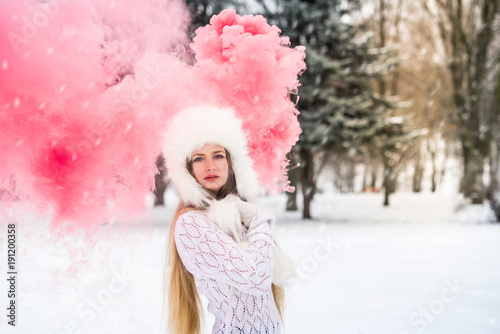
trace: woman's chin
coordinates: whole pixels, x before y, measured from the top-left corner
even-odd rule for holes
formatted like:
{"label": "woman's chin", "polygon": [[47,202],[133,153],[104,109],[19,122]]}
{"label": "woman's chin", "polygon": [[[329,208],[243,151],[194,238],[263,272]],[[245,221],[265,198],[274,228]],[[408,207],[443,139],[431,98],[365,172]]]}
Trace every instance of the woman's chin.
{"label": "woman's chin", "polygon": [[205,189],[210,191],[216,193],[222,188],[222,186],[213,184],[209,184],[207,185],[208,184],[202,186],[205,188]]}

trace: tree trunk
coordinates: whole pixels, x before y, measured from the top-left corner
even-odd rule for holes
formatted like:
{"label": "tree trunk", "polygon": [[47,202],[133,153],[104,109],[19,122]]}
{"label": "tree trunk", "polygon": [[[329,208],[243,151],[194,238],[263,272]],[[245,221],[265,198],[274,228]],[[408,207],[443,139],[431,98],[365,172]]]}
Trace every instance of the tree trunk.
{"label": "tree trunk", "polygon": [[350,194],[354,192],[354,182],[356,175],[356,164],[354,160],[352,159],[348,159],[347,164],[348,164],[348,168],[346,170],[346,176],[347,190]]}
{"label": "tree trunk", "polygon": [[155,176],[155,188],[154,192],[155,198],[155,206],[164,205],[164,194],[167,187],[167,183],[166,178],[167,174],[166,163],[163,154],[160,154],[156,160],[156,165],[158,172]]}
{"label": "tree trunk", "polygon": [[500,222],[500,199],[498,194],[499,190],[499,182],[498,177],[499,167],[498,144],[498,139],[494,138],[491,143],[490,162],[490,184],[489,184],[486,196],[489,202],[490,206],[494,213],[496,218],[497,222]]}
{"label": "tree trunk", "polygon": [[384,189],[384,200],[383,205],[385,206],[389,206],[390,202],[389,201],[389,197],[391,193],[390,187],[390,172],[384,167],[384,179],[383,183]]}
{"label": "tree trunk", "polygon": [[[437,145],[434,141],[434,145],[431,138],[427,138],[427,152],[428,150],[430,156],[432,169],[431,176],[431,192],[435,192],[437,188],[438,180],[437,181],[438,173],[436,160],[437,152],[436,154],[437,149]],[[445,166],[443,164],[443,168],[442,172],[444,172],[444,170]]]}
{"label": "tree trunk", "polygon": [[371,170],[371,176],[370,187],[375,188],[377,184],[377,176],[379,167],[378,166],[376,163],[374,163],[370,166]]}
{"label": "tree trunk", "polygon": [[[400,24],[402,13],[402,6],[403,0],[398,0],[395,15],[394,26],[395,34],[393,43],[396,45],[400,45]],[[398,84],[400,80],[400,76],[399,73],[400,71],[398,67],[396,67],[393,72],[392,76],[391,95],[395,96],[398,95]],[[399,48],[396,52],[396,56],[399,57]]]}
{"label": "tree trunk", "polygon": [[362,188],[361,188],[363,192],[366,188],[368,183],[368,167],[365,162],[364,166],[363,175]]}
{"label": "tree trunk", "polygon": [[422,186],[423,172],[424,174],[424,167],[422,163],[421,154],[421,147],[416,153],[415,155],[414,170],[412,186],[412,191],[416,193],[417,193],[421,192]]}
{"label": "tree trunk", "polygon": [[382,152],[382,158],[384,173],[383,181],[384,193],[384,200],[383,205],[385,206],[389,206],[390,202],[389,201],[389,197],[392,192],[392,169],[389,162],[389,158],[384,154],[386,152]]}
{"label": "tree trunk", "polygon": [[297,185],[295,188],[295,191],[291,192],[287,192],[287,198],[286,207],[286,211],[296,211],[298,210],[297,201]]}
{"label": "tree trunk", "polygon": [[297,162],[294,158],[292,152],[288,156],[290,163],[291,169],[288,170],[288,178],[290,182],[290,186],[294,187],[296,189],[292,192],[287,192],[287,196],[286,211],[298,211],[297,200],[297,190],[300,180],[300,173],[301,167],[297,166]]}
{"label": "tree trunk", "polygon": [[473,204],[481,204],[484,200],[484,185],[483,181],[484,165],[484,158],[479,149],[475,145],[471,147],[466,140],[462,139],[463,169],[463,175],[461,183],[461,190],[466,198],[471,198]]}
{"label": "tree trunk", "polygon": [[[378,7],[379,13],[379,36],[380,38],[379,43],[379,47],[382,48],[386,46],[385,29],[385,0],[379,0],[379,9]],[[379,92],[381,96],[385,96],[387,88],[387,84],[385,78],[380,78],[378,79],[379,87]]]}
{"label": "tree trunk", "polygon": [[394,168],[391,167],[390,170],[390,178],[389,189],[391,195],[397,191],[397,177],[398,177],[394,172]]}
{"label": "tree trunk", "polygon": [[430,152],[431,158],[432,167],[431,182],[431,192],[435,192],[437,188],[437,170],[436,157],[436,153],[434,152]]}
{"label": "tree trunk", "polygon": [[499,162],[498,151],[497,140],[498,139],[494,138],[491,143],[490,150],[489,164],[490,172],[489,170],[490,178],[490,182],[488,186],[487,194],[494,194],[498,192],[499,188],[498,171],[499,173]]}
{"label": "tree trunk", "polygon": [[344,159],[337,159],[339,160],[333,162],[332,166],[334,177],[333,181],[334,187],[341,193],[345,192],[344,191],[344,184],[342,176],[342,160]]}
{"label": "tree trunk", "polygon": [[315,193],[316,188],[314,176],[314,172],[313,153],[310,149],[300,149],[300,155],[302,164],[301,168],[302,172],[302,179],[301,183],[303,196],[303,219],[311,219],[311,208],[310,210],[312,200]]}
{"label": "tree trunk", "polygon": [[[446,166],[448,159],[450,151],[449,145],[448,142],[445,141],[445,145],[443,161],[441,167],[439,175],[439,180],[437,181],[437,185],[441,185],[444,179],[446,172]],[[437,190],[434,187],[433,191]]]}
{"label": "tree trunk", "polygon": [[498,222],[500,222],[500,201],[499,194],[500,190],[499,173],[499,152],[500,136],[497,132],[500,112],[500,71],[496,73],[497,78],[497,82],[491,106],[491,113],[490,126],[491,140],[489,156],[490,176],[490,181],[486,196]]}

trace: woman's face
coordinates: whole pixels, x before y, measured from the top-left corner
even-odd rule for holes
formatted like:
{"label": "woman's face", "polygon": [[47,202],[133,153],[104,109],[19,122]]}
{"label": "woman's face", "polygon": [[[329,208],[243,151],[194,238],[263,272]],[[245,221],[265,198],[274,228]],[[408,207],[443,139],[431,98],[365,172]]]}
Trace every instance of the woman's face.
{"label": "woman's face", "polygon": [[216,192],[226,183],[228,176],[228,163],[225,150],[222,146],[215,144],[207,144],[192,153],[192,167],[195,178],[200,185],[204,188],[211,191]]}

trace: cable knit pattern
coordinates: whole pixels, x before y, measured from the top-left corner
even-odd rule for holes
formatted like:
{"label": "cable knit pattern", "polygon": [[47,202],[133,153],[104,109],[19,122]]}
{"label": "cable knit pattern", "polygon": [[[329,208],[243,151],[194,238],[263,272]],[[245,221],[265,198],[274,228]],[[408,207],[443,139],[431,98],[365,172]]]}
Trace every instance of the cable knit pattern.
{"label": "cable knit pattern", "polygon": [[277,252],[277,248],[274,242],[274,234],[270,225],[274,224],[275,218],[272,214],[266,214],[260,217],[250,225],[249,229],[242,232],[241,240],[248,239],[249,247],[247,252],[227,234],[204,216],[201,212],[193,211],[182,214],[178,219],[175,228],[175,238],[177,249],[182,260],[188,271],[194,275],[199,292],[205,295],[209,299],[208,310],[216,318],[212,333],[223,334],[281,334],[281,328],[279,314],[273,298],[271,287],[272,277],[273,259]]}

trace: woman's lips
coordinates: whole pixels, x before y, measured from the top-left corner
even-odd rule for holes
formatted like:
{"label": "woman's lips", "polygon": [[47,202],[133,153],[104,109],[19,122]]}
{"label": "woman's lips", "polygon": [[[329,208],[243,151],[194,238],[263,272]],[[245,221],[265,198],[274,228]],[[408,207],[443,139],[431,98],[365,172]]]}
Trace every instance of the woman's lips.
{"label": "woman's lips", "polygon": [[204,180],[210,181],[214,181],[218,179],[220,177],[216,175],[210,175],[204,178]]}

